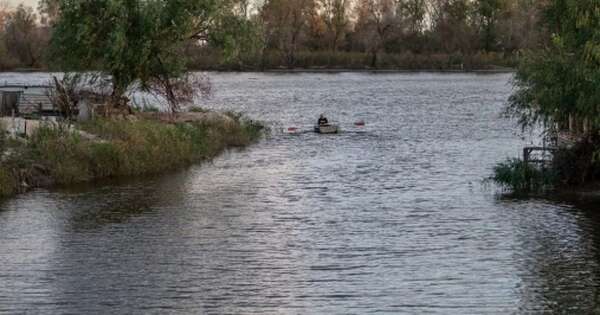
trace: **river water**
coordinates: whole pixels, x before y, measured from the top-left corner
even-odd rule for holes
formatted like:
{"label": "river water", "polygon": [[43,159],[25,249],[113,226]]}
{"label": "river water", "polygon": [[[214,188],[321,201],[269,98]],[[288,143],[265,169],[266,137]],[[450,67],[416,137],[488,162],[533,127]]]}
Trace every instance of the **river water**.
{"label": "river water", "polygon": [[[39,190],[0,202],[0,313],[106,313],[307,314],[426,313],[450,314],[517,313],[589,313],[597,305],[600,282],[598,216],[593,206],[575,206],[566,202],[503,197],[495,187],[482,182],[497,161],[517,155],[530,138],[522,138],[515,123],[500,116],[511,90],[509,74],[228,74],[212,74],[213,94],[204,106],[217,109],[242,111],[252,118],[265,121],[272,131],[263,141],[246,149],[229,152],[213,161],[160,177],[133,179],[54,190]],[[343,133],[332,136],[283,133],[291,126],[307,131],[321,112],[342,126]],[[47,76],[42,74],[3,74],[0,81],[42,82]],[[353,122],[364,119],[365,128],[354,127]]]}

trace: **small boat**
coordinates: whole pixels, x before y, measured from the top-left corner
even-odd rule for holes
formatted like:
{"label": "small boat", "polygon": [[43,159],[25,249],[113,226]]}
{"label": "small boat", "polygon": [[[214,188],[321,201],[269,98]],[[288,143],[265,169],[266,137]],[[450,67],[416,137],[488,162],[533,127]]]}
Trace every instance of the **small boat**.
{"label": "small boat", "polygon": [[316,133],[325,134],[335,134],[339,132],[339,127],[336,125],[327,124],[325,125],[319,125],[315,126],[315,131]]}

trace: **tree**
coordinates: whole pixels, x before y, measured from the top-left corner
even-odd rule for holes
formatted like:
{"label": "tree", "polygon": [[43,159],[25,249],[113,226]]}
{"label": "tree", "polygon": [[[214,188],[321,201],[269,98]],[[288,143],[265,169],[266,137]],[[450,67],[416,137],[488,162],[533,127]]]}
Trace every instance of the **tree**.
{"label": "tree", "polygon": [[86,71],[96,70],[111,83],[111,106],[116,107],[127,106],[125,94],[135,83],[143,90],[160,92],[168,101],[172,111],[177,110],[182,97],[189,89],[186,72],[186,59],[182,53],[186,41],[205,38],[208,25],[216,7],[216,0],[102,0],[94,1],[60,0],[60,8],[61,16],[55,27],[52,40],[52,54],[54,62],[64,70]]}
{"label": "tree", "polygon": [[468,53],[474,49],[473,40],[473,31],[470,26],[469,19],[472,11],[471,2],[468,0],[432,0],[432,24],[431,28],[433,37],[432,41],[436,43],[436,48],[447,53],[457,53],[455,52]]}
{"label": "tree", "polygon": [[499,49],[506,52],[512,53],[521,49],[531,49],[537,47],[540,43],[539,39],[543,36],[539,26],[539,18],[540,18],[538,1],[534,0],[505,0],[503,13],[497,25],[497,39],[499,43]]}
{"label": "tree", "polygon": [[398,13],[397,14],[406,24],[408,33],[413,34],[417,34],[422,32],[424,28],[425,20],[427,13],[427,5],[426,0],[396,0]]}
{"label": "tree", "polygon": [[4,70],[13,67],[14,59],[8,51],[7,44],[5,28],[6,24],[9,20],[12,13],[9,3],[6,1],[0,1],[0,29],[2,30],[0,33],[0,69]]}
{"label": "tree", "polygon": [[330,44],[329,47],[332,51],[337,51],[340,43],[343,39],[346,33],[349,23],[348,16],[348,12],[350,1],[348,0],[318,0],[320,6],[319,8],[320,16],[327,28],[327,35]]}
{"label": "tree", "polygon": [[358,19],[356,27],[361,35],[362,41],[366,49],[371,55],[371,67],[377,67],[379,53],[385,49],[385,43],[394,32],[399,30],[398,26],[401,21],[398,18],[394,0],[365,0],[356,7]]}
{"label": "tree", "polygon": [[248,0],[235,0],[224,3],[219,9],[213,24],[209,33],[209,42],[211,46],[221,49],[224,55],[224,62],[230,65],[234,65],[238,68],[242,68],[245,64],[250,63],[254,60],[260,60],[264,51],[265,43],[262,20],[257,16],[249,13],[250,10]]}
{"label": "tree", "polygon": [[396,38],[395,47],[390,47],[396,52],[407,50],[419,53],[423,51],[426,38],[424,35],[428,25],[426,24],[428,12],[428,2],[425,0],[396,0],[397,17],[401,23]]}
{"label": "tree", "polygon": [[531,126],[542,122],[549,130],[557,126],[561,129],[570,127],[571,131],[583,132],[586,136],[597,135],[600,128],[600,94],[600,41],[600,3],[594,0],[552,0],[544,10],[545,25],[553,31],[552,39],[543,49],[528,52],[519,67],[515,81],[515,93],[511,96],[509,110],[518,117],[523,126]]}
{"label": "tree", "polygon": [[311,18],[315,13],[316,4],[314,0],[267,0],[261,11],[261,16],[263,20],[267,41],[267,45],[278,48],[284,52],[286,61],[288,67],[293,67],[296,62],[296,54],[303,38],[309,25]]}
{"label": "tree", "polygon": [[30,67],[34,67],[38,66],[39,61],[41,54],[42,41],[39,30],[36,24],[37,17],[32,8],[20,4],[13,13],[8,16],[5,27],[5,40],[8,51],[12,56],[20,61],[24,65]]}
{"label": "tree", "polygon": [[485,51],[491,51],[495,49],[498,35],[497,32],[497,27],[503,8],[503,4],[501,0],[477,0],[474,5],[476,21],[482,46]]}

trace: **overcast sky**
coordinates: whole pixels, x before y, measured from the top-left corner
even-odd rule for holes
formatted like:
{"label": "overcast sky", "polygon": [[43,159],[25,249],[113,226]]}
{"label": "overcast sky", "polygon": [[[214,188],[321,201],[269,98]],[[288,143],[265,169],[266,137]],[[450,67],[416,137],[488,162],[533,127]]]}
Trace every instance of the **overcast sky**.
{"label": "overcast sky", "polygon": [[17,5],[21,3],[25,3],[26,5],[31,6],[35,8],[37,7],[37,4],[38,0],[8,0],[8,2],[16,6]]}

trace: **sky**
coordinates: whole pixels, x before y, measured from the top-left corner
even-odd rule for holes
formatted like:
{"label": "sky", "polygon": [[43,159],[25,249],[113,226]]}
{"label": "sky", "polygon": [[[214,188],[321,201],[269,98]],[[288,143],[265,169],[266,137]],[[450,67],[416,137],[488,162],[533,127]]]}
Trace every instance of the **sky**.
{"label": "sky", "polygon": [[15,6],[21,3],[23,3],[29,6],[31,6],[35,8],[37,7],[37,4],[38,0],[8,0],[8,2]]}

